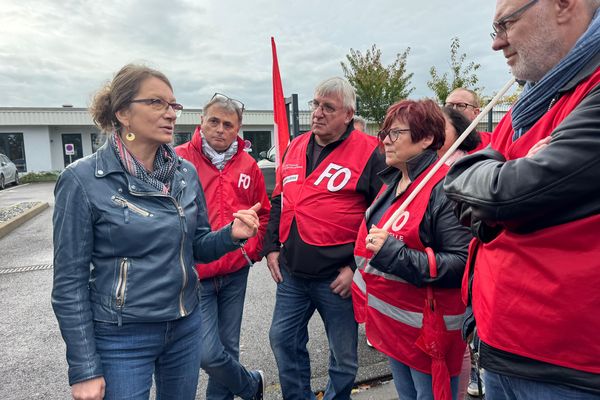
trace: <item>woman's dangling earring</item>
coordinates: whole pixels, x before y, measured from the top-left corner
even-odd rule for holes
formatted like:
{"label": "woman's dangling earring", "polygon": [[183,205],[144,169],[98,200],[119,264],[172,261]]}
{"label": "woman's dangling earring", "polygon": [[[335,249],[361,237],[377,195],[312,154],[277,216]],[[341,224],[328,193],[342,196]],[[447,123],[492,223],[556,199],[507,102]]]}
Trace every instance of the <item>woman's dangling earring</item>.
{"label": "woman's dangling earring", "polygon": [[135,140],[136,137],[134,133],[132,132],[128,132],[126,135],[126,140],[130,141],[130,142]]}

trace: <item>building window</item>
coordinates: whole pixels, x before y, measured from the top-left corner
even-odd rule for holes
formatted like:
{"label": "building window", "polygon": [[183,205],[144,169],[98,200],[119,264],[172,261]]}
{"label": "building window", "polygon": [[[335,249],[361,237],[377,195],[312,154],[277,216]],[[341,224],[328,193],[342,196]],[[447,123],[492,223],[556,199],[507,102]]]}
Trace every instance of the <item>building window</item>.
{"label": "building window", "polygon": [[6,155],[16,165],[19,172],[26,172],[27,170],[25,153],[24,146],[23,133],[0,133],[0,152]]}
{"label": "building window", "polygon": [[91,133],[91,139],[92,153],[94,153],[105,143],[107,138],[107,134],[101,133]]}
{"label": "building window", "polygon": [[173,145],[176,146],[189,142],[191,140],[192,134],[189,132],[176,132],[174,135],[174,141]]}
{"label": "building window", "polygon": [[249,153],[255,160],[259,160],[259,155],[262,151],[266,152],[270,149],[271,145],[271,131],[243,131],[243,136],[244,140],[250,144],[250,148],[246,149],[250,152]]}

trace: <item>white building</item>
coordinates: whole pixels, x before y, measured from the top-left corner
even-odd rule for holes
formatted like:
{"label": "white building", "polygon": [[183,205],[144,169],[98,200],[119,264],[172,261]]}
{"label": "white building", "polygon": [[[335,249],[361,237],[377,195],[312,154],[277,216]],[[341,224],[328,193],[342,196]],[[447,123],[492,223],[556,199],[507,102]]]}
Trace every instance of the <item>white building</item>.
{"label": "white building", "polygon": [[[70,107],[52,108],[22,108],[0,107],[0,153],[6,154],[19,168],[21,172],[59,171],[74,160],[93,153],[104,141],[104,137],[93,123],[87,109]],[[273,133],[273,111],[245,110],[240,136],[250,141],[252,148],[251,154],[256,160],[260,151],[267,151],[274,142]],[[174,143],[176,145],[189,141],[196,125],[200,123],[201,109],[184,110],[177,122]],[[74,149],[75,154],[70,156],[66,154],[65,145]],[[308,121],[308,112],[301,112],[300,121]],[[301,125],[301,130],[308,130],[307,125]]]}
{"label": "white building", "polygon": [[[21,172],[61,171],[69,163],[92,153],[103,144],[105,138],[93,123],[87,108],[60,107],[56,108],[40,108],[0,107],[0,153],[7,155],[17,166]],[[266,110],[245,110],[240,135],[251,143],[251,155],[258,160],[258,154],[269,149],[274,142],[273,112]],[[174,144],[177,145],[189,141],[196,125],[200,123],[201,109],[185,110],[177,120]],[[309,130],[310,113],[306,111],[299,111],[300,133]],[[491,113],[494,127],[506,111],[508,106],[499,106]],[[368,132],[375,135],[377,129],[376,124],[369,123]],[[65,145],[73,148],[74,154],[70,156],[66,154]],[[487,130],[486,119],[478,126],[479,130]]]}

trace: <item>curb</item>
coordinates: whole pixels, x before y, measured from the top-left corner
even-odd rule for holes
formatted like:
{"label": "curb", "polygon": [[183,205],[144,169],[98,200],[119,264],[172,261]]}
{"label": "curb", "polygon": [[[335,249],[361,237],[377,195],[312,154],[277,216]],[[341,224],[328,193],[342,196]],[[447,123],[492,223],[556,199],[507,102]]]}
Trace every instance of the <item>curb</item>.
{"label": "curb", "polygon": [[17,216],[12,219],[2,223],[0,223],[0,238],[4,237],[15,229],[31,219],[49,207],[49,205],[47,202],[43,202],[29,209],[25,212]]}

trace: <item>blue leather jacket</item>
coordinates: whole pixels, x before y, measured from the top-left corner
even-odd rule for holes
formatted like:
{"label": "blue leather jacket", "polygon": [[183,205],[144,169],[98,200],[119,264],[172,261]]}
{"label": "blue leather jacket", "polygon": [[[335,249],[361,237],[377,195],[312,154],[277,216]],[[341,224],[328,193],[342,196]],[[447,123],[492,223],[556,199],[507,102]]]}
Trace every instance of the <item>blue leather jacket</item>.
{"label": "blue leather jacket", "polygon": [[198,278],[194,267],[195,263],[207,263],[240,246],[231,239],[231,224],[216,232],[210,232],[204,195],[195,169],[192,164],[180,158],[169,195],[162,194],[153,187],[125,172],[112,148],[107,143],[97,152],[70,165],[60,176],[55,188],[55,207],[53,219],[54,249],[54,281],[52,293],[52,305],[66,344],[70,385],[103,375],[100,357],[96,350],[94,334],[94,321],[117,323],[169,321],[184,317],[193,311],[198,303]]}

